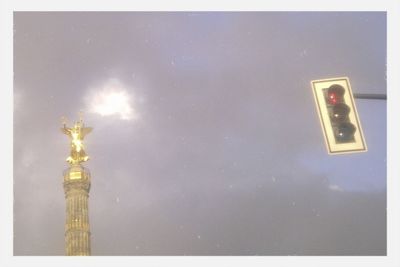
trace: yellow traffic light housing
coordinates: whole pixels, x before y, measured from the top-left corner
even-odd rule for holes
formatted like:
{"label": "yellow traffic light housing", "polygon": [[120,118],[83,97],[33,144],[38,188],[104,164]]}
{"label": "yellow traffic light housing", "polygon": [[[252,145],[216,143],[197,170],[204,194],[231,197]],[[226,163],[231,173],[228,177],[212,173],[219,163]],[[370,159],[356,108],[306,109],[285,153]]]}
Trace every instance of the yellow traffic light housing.
{"label": "yellow traffic light housing", "polygon": [[347,77],[336,78],[310,81],[312,86],[317,109],[319,116],[326,143],[326,146],[329,154],[354,153],[367,151],[366,143],[363,134],[356,108],[349,80]]}

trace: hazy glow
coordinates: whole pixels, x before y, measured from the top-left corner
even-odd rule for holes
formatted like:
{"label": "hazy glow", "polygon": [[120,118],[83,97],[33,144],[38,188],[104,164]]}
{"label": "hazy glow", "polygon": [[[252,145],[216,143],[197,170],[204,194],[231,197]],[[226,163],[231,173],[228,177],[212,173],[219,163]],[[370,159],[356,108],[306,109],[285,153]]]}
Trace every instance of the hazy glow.
{"label": "hazy glow", "polygon": [[119,118],[123,120],[129,120],[137,118],[137,114],[131,105],[132,100],[132,96],[128,94],[127,90],[116,80],[111,80],[106,83],[102,88],[93,90],[93,91],[88,98],[88,106],[89,112],[98,114],[104,116],[119,115]]}
{"label": "hazy glow", "polygon": [[342,188],[337,185],[331,184],[330,186],[329,184],[329,189],[333,191],[337,191],[342,192],[344,191]]}

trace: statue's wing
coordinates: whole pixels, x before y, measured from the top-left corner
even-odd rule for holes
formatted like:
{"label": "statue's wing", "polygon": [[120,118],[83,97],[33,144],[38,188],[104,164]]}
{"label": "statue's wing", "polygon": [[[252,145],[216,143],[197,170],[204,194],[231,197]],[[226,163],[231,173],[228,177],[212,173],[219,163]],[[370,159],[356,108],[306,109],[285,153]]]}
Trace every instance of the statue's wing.
{"label": "statue's wing", "polygon": [[62,132],[67,135],[70,135],[71,133],[69,128],[63,127],[64,128],[60,128],[61,132]]}
{"label": "statue's wing", "polygon": [[93,128],[91,127],[86,127],[81,130],[82,138],[93,130]]}

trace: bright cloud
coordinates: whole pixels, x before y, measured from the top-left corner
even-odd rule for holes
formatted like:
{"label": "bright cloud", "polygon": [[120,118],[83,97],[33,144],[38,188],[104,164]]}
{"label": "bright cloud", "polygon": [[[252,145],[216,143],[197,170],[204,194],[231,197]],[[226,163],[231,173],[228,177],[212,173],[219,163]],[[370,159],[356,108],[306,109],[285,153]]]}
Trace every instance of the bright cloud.
{"label": "bright cloud", "polygon": [[330,184],[329,187],[330,190],[335,191],[343,192],[344,190],[340,187],[338,185]]}
{"label": "bright cloud", "polygon": [[108,81],[98,88],[93,89],[89,94],[87,98],[87,108],[89,112],[98,114],[104,116],[118,115],[120,119],[125,120],[130,120],[139,118],[137,112],[132,105],[134,101],[133,95],[128,93],[126,87],[121,84],[118,80],[113,79]]}

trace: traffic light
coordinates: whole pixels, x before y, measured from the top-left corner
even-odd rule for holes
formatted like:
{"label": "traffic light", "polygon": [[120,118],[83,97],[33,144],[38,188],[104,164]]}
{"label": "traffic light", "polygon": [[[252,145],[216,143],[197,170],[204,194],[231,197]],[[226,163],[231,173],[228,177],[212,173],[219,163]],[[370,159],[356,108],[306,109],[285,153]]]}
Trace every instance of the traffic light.
{"label": "traffic light", "polygon": [[356,109],[348,77],[342,77],[340,78],[336,78],[311,81],[315,100],[329,155],[330,154],[353,153],[367,151],[366,145]]}

